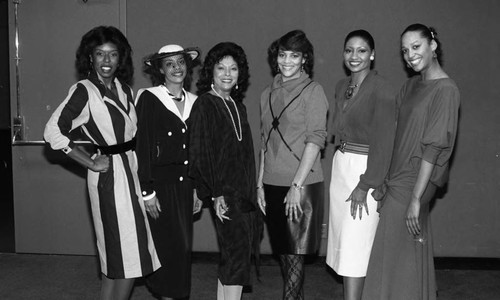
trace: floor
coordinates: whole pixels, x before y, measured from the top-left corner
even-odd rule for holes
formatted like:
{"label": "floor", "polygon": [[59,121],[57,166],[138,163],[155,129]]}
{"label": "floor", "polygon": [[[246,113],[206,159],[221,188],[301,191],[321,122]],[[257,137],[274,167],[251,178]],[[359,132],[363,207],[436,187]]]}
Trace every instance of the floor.
{"label": "floor", "polygon": [[[86,256],[44,255],[0,253],[0,300],[27,300],[34,299],[38,300],[71,299],[98,299],[100,283],[96,256]],[[481,299],[487,300],[500,299],[500,263],[498,259],[489,259],[485,260],[477,259],[436,259],[437,275],[440,300]],[[305,293],[305,299],[342,299],[342,284],[338,277],[325,266],[323,257],[319,257],[306,265]],[[195,253],[192,271],[192,285],[191,300],[216,299],[216,254]],[[281,295],[282,284],[278,265],[271,256],[263,256],[260,281],[255,280],[251,291],[243,293],[243,300],[257,299],[262,300],[268,299],[279,300]],[[135,300],[144,299],[154,299],[149,292],[142,281],[137,281],[131,298]]]}

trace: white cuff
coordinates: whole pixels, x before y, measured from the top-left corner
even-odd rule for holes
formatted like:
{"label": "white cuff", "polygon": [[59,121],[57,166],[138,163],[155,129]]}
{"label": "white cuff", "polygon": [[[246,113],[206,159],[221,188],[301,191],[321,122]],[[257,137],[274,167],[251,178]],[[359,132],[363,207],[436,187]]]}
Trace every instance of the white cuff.
{"label": "white cuff", "polygon": [[146,201],[153,199],[156,195],[156,193],[154,190],[151,194],[144,196],[143,195],[143,200]]}

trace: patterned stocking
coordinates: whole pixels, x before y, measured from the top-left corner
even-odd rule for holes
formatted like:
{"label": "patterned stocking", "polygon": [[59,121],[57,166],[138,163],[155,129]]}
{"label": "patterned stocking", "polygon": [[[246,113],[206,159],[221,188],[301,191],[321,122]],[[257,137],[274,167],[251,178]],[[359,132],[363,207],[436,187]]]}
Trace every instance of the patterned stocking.
{"label": "patterned stocking", "polygon": [[304,272],[304,255],[280,255],[280,263],[283,276],[284,280],[284,289],[283,300],[303,300],[304,298],[303,292]]}

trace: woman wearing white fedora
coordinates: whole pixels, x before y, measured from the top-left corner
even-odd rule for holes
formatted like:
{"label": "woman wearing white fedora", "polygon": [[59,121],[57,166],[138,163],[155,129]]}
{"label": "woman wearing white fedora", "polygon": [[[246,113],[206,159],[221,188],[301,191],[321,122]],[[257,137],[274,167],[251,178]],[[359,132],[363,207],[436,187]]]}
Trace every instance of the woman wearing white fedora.
{"label": "woman wearing white fedora", "polygon": [[200,211],[201,203],[196,196],[187,174],[189,164],[188,157],[188,130],[186,123],[197,96],[184,89],[185,82],[189,82],[192,65],[201,53],[197,48],[185,48],[171,44],[163,47],[156,53],[146,57],[144,71],[151,79],[153,87],[139,90],[136,99],[138,120],[137,147],[136,151],[139,162],[139,176],[143,196],[154,241],[162,267],[158,271],[147,277],[146,282],[151,291],[162,299],[180,299],[189,297],[191,281],[191,257],[193,226],[193,214]]}

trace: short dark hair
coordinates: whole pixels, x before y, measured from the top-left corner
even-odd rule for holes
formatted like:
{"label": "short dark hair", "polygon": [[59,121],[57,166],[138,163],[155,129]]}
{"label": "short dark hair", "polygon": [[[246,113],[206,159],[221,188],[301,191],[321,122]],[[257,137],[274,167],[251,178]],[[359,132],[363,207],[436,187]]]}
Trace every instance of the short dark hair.
{"label": "short dark hair", "polygon": [[230,95],[235,100],[242,101],[245,93],[249,85],[249,69],[246,55],[243,49],[238,45],[232,42],[221,42],[214,46],[207,54],[199,73],[199,79],[197,83],[198,95],[204,94],[210,90],[213,82],[213,73],[215,65],[226,57],[232,57],[238,65],[238,83],[237,81],[238,88],[233,88]]}
{"label": "short dark hair", "polygon": [[133,77],[132,49],[127,39],[120,30],[112,26],[99,26],[92,29],[83,36],[76,53],[76,61],[75,63],[80,80],[87,78],[89,74],[93,69],[91,61],[92,52],[93,52],[95,48],[106,43],[112,43],[117,47],[119,54],[119,64],[117,69],[115,75],[119,80],[130,85]]}
{"label": "short dark hair", "polygon": [[354,37],[358,37],[362,39],[367,43],[370,48],[370,50],[375,50],[375,43],[373,38],[371,34],[367,31],[362,29],[358,29],[358,30],[351,31],[345,38],[344,43],[344,48],[350,39]]}
{"label": "short dark hair", "polygon": [[280,50],[288,51],[301,52],[305,60],[305,62],[303,66],[305,71],[309,76],[313,77],[314,57],[314,50],[313,46],[306,36],[306,34],[301,30],[294,30],[287,33],[275,41],[269,46],[268,51],[268,62],[270,66],[273,77],[278,73],[278,68],[277,57]]}
{"label": "short dark hair", "polygon": [[[143,72],[149,76],[153,86],[157,86],[163,84],[165,81],[165,74],[161,73],[160,69],[163,62],[164,58],[157,59],[160,55],[156,53],[149,55],[144,58],[144,62],[149,60],[150,65],[144,63]],[[191,57],[188,53],[184,53],[183,56],[185,60],[187,69],[186,76],[184,80],[184,88],[188,91],[191,81],[192,73],[192,69],[194,65],[194,62]]]}
{"label": "short dark hair", "polygon": [[435,51],[437,58],[438,61],[441,65],[442,61],[442,54],[441,43],[438,39],[436,30],[432,27],[429,27],[425,25],[419,23],[415,23],[415,24],[410,25],[402,32],[401,37],[401,39],[403,35],[408,32],[418,32],[428,41],[429,45],[433,39],[437,43],[437,47]]}

